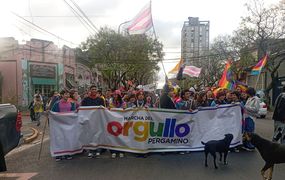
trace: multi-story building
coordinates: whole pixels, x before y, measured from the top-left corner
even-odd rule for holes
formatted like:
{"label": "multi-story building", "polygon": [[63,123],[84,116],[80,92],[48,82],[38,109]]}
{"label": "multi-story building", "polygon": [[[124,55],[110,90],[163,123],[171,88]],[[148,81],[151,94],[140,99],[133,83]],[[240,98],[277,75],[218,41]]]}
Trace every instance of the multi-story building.
{"label": "multi-story building", "polygon": [[[76,88],[83,83],[89,85],[95,82],[91,72],[88,67],[76,62],[75,52],[74,49],[67,46],[60,48],[51,41],[36,39],[32,39],[24,44],[19,44],[18,41],[11,37],[6,38],[0,38],[0,103],[5,103],[9,102],[19,106],[27,106],[33,99],[33,95],[36,93],[40,93],[45,96],[48,96],[52,90],[60,91],[64,88]],[[79,69],[79,73],[77,73],[77,68]],[[80,67],[83,67],[83,71]]]}
{"label": "multi-story building", "polygon": [[210,24],[209,21],[199,21],[199,17],[188,17],[188,21],[185,21],[181,32],[181,46],[182,58],[184,61],[186,65],[193,65],[200,66],[202,60],[208,60],[207,56],[209,51],[209,28]]}

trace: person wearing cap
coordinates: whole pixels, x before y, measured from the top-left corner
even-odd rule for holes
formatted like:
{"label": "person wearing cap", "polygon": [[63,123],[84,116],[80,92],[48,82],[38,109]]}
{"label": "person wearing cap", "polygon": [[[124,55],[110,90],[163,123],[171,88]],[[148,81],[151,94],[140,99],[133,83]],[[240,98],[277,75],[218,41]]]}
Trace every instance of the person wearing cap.
{"label": "person wearing cap", "polygon": [[162,94],[160,98],[160,108],[171,109],[176,109],[176,108],[175,104],[171,98],[172,97],[174,92],[174,89],[171,85],[170,88],[168,84],[165,84],[163,90]]}

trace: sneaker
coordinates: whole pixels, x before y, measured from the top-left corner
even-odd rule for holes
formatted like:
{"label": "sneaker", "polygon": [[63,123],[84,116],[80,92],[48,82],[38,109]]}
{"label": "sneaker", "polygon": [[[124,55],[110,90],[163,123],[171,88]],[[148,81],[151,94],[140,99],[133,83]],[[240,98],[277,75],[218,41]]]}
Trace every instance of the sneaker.
{"label": "sneaker", "polygon": [[62,157],[61,156],[57,156],[56,158],[55,156],[55,161],[57,162],[62,160]]}
{"label": "sneaker", "polygon": [[235,153],[239,153],[240,152],[238,148],[234,148],[234,151]]}
{"label": "sneaker", "polygon": [[124,158],[124,153],[119,153],[119,156],[120,158]]}
{"label": "sneaker", "polygon": [[252,152],[254,150],[254,146],[250,143],[246,141],[247,142],[244,142],[242,149],[244,149],[244,150]]}
{"label": "sneaker", "polygon": [[88,158],[93,158],[93,153],[91,152],[88,153]]}
{"label": "sneaker", "polygon": [[100,154],[101,156],[100,152],[96,152],[95,157],[98,158],[99,158]]}
{"label": "sneaker", "polygon": [[70,155],[66,155],[65,159],[66,158],[68,160],[70,160],[74,158]]}
{"label": "sneaker", "polygon": [[180,155],[184,155],[186,153],[182,151],[183,152],[179,152]]}
{"label": "sneaker", "polygon": [[249,142],[247,145],[248,148],[254,150],[255,148],[255,146],[251,143]]}
{"label": "sneaker", "polygon": [[112,153],[111,156],[112,159],[116,158],[116,153]]}
{"label": "sneaker", "polygon": [[244,146],[241,148],[247,151],[252,152],[254,150],[252,149],[248,149],[250,148]]}

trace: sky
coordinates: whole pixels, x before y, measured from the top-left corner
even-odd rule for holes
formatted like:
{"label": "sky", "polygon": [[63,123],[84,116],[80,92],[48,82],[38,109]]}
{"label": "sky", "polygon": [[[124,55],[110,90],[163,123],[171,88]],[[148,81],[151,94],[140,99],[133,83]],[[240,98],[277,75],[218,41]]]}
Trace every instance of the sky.
{"label": "sky", "polygon": [[[0,20],[1,24],[0,33],[0,37],[15,37],[20,43],[24,43],[32,38],[42,39],[52,41],[60,47],[65,44],[71,47],[76,47],[76,45],[86,40],[90,33],[80,22],[75,16],[65,2],[66,1],[71,4],[70,0],[1,0],[0,13]],[[251,0],[157,0],[152,0],[152,14],[154,27],[159,40],[163,43],[166,55],[165,59],[174,58],[180,58],[181,55],[180,50],[181,30],[184,22],[189,16],[194,17],[199,17],[200,20],[210,21],[210,42],[219,35],[231,34],[239,25],[241,16],[246,15],[246,7],[243,5]],[[116,31],[121,23],[132,19],[150,0],[73,0],[85,13],[97,28],[108,26]],[[46,33],[40,32],[31,26],[27,26],[28,23],[13,14],[17,14],[61,38],[57,38]],[[176,61],[165,61],[164,65],[167,72],[175,66]],[[276,3],[279,0],[264,0],[266,4]],[[162,69],[159,73],[160,79],[164,79]],[[75,43],[72,44],[62,40],[63,39]]]}

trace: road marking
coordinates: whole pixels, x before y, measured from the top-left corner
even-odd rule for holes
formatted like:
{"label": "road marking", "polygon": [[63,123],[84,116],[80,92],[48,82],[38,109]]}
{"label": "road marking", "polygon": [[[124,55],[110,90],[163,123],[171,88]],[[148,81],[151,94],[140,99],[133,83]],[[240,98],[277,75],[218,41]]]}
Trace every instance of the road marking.
{"label": "road marking", "polygon": [[38,174],[39,173],[3,173],[5,174],[0,174],[0,177],[7,178],[16,178],[16,180],[28,180],[34,176]]}
{"label": "road marking", "polygon": [[[6,156],[7,157],[11,156],[13,154],[18,153],[25,150],[33,147],[41,143],[41,141],[39,141],[35,143],[23,144],[20,146],[16,148],[9,152]],[[44,138],[43,143],[44,143],[49,140],[49,137],[45,137],[47,138]]]}

